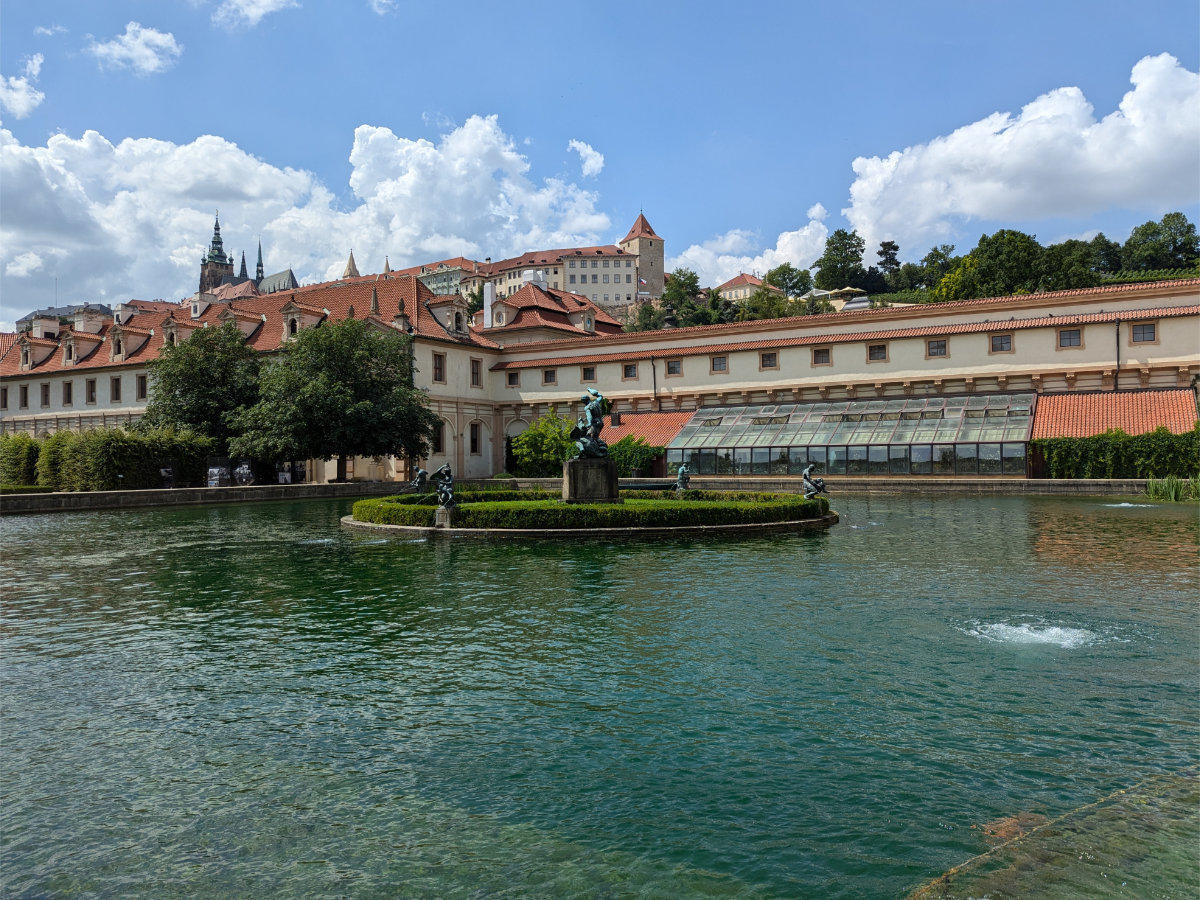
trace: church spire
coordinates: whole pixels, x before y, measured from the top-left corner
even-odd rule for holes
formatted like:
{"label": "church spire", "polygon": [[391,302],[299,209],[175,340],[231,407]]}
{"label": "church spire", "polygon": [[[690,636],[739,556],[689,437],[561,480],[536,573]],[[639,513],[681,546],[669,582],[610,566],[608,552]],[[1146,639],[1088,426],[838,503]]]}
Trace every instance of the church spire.
{"label": "church spire", "polygon": [[385,265],[383,271],[383,273],[385,276],[391,273],[392,271],[388,257],[385,254]]}
{"label": "church spire", "polygon": [[347,263],[341,278],[361,277],[355,262],[352,249]]}
{"label": "church spire", "polygon": [[262,253],[261,238],[258,242],[258,255],[256,269],[256,283],[261,281],[265,278]]}
{"label": "church spire", "polygon": [[225,255],[223,248],[223,243],[220,232],[219,219],[219,214],[214,218],[214,230],[209,250],[206,259],[207,262],[214,262],[223,265],[232,265],[232,258]]}
{"label": "church spire", "polygon": [[239,274],[239,279],[248,280],[248,276],[245,253],[243,251],[241,255],[241,266]]}

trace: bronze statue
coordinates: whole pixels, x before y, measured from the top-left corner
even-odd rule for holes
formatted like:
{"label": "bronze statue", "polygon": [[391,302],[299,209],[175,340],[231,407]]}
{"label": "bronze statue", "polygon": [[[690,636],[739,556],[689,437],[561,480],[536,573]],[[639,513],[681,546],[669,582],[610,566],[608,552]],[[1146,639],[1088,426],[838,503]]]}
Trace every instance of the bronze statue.
{"label": "bronze statue", "polygon": [[816,465],[811,463],[803,470],[802,474],[805,491],[804,495],[805,499],[812,499],[822,493],[828,494],[825,487],[824,479],[818,477],[814,479],[811,474]]}
{"label": "bronze statue", "polygon": [[435,483],[440,508],[450,508],[456,505],[453,490],[453,479],[450,464],[445,464],[434,472],[430,479]]}
{"label": "bronze statue", "polygon": [[410,489],[416,493],[423,493],[426,488],[428,480],[428,473],[422,468],[418,468],[415,476],[411,481],[409,485]]}
{"label": "bronze statue", "polygon": [[579,398],[586,403],[570,435],[575,442],[576,452],[574,458],[604,458],[608,456],[608,446],[600,437],[603,426],[603,417],[606,401],[602,394],[594,389],[588,388],[586,393]]}
{"label": "bronze statue", "polygon": [[677,471],[677,478],[675,486],[676,493],[679,494],[688,489],[688,485],[690,480],[691,471],[686,464],[681,464]]}

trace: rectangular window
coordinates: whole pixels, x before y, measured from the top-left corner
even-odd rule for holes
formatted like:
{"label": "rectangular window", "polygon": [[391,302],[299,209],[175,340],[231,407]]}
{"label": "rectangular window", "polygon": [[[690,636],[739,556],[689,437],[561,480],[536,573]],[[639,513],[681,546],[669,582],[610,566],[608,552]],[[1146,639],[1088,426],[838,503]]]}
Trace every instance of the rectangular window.
{"label": "rectangular window", "polygon": [[28,408],[29,402],[29,390],[27,385],[21,385],[19,388],[19,408],[24,409]]}
{"label": "rectangular window", "polygon": [[64,381],[62,385],[62,406],[69,406],[73,405],[73,381]]}
{"label": "rectangular window", "polygon": [[725,373],[728,369],[728,360],[725,355],[710,357],[710,373]]}
{"label": "rectangular window", "polygon": [[927,340],[926,354],[927,358],[943,357],[947,357],[947,341],[944,339]]}
{"label": "rectangular window", "polygon": [[1142,323],[1133,325],[1131,338],[1134,343],[1150,343],[1156,341],[1156,323]]}
{"label": "rectangular window", "polygon": [[520,375],[519,371],[510,371],[506,373],[506,384],[510,387],[518,387],[520,382]]}
{"label": "rectangular window", "polygon": [[599,279],[598,281],[599,276],[596,274],[592,274],[591,279],[591,283],[595,284],[599,283]]}
{"label": "rectangular window", "polygon": [[475,422],[470,424],[469,429],[470,453],[478,456],[481,452],[481,427],[479,423]]}
{"label": "rectangular window", "polygon": [[87,404],[96,404],[96,379],[92,378],[85,381],[85,400]]}
{"label": "rectangular window", "polygon": [[570,268],[575,268],[575,262],[574,260],[570,260],[568,264],[569,269]]}
{"label": "rectangular window", "polygon": [[575,284],[576,282],[576,275],[573,273],[569,275],[569,284]]}
{"label": "rectangular window", "polygon": [[543,384],[556,384],[557,378],[556,369],[543,369]]}
{"label": "rectangular window", "polygon": [[762,351],[760,354],[760,369],[767,370],[771,370],[778,369],[778,359],[777,352],[773,351]]}
{"label": "rectangular window", "polygon": [[0,409],[8,409],[8,388],[3,386],[0,390]]}
{"label": "rectangular window", "polygon": [[813,348],[812,355],[812,366],[831,365],[831,348]]}
{"label": "rectangular window", "polygon": [[623,380],[630,380],[638,378],[638,368],[637,364],[623,364],[622,369],[622,376]]}
{"label": "rectangular window", "polygon": [[439,421],[435,427],[432,438],[431,445],[431,454],[438,455],[444,453],[444,422]]}
{"label": "rectangular window", "polygon": [[888,361],[888,345],[885,343],[879,343],[877,344],[869,344],[867,348],[867,357],[868,361]]}
{"label": "rectangular window", "polygon": [[445,383],[446,379],[446,359],[445,354],[439,353],[434,353],[432,358],[433,360],[433,369],[432,380],[436,383]]}
{"label": "rectangular window", "polygon": [[122,402],[122,380],[120,376],[115,376],[110,379],[110,401],[114,403]]}
{"label": "rectangular window", "polygon": [[609,276],[606,272],[602,278],[602,283],[606,283],[605,284],[609,283]]}
{"label": "rectangular window", "polygon": [[583,366],[581,369],[581,376],[580,378],[581,382],[596,382],[596,371],[594,366]]}
{"label": "rectangular window", "polygon": [[471,364],[471,387],[482,387],[482,360],[472,358],[470,362]]}
{"label": "rectangular window", "polygon": [[682,376],[682,360],[678,359],[673,359],[666,362],[666,374],[669,376]]}
{"label": "rectangular window", "polygon": [[50,406],[50,383],[42,383],[40,386],[40,404],[42,408],[46,408]]}
{"label": "rectangular window", "polygon": [[990,336],[990,353],[1005,353],[1012,352],[1012,334],[995,334]]}
{"label": "rectangular window", "polygon": [[625,277],[625,282],[628,283],[632,283],[632,275],[628,272]]}
{"label": "rectangular window", "polygon": [[595,260],[593,260],[591,264],[592,269],[593,268],[597,268],[599,263]]}
{"label": "rectangular window", "polygon": [[148,390],[147,375],[137,375],[135,385],[136,400],[143,401],[147,399]]}
{"label": "rectangular window", "polygon": [[1082,340],[1081,329],[1077,328],[1071,329],[1061,329],[1058,333],[1058,344],[1059,348],[1070,348],[1082,346]]}

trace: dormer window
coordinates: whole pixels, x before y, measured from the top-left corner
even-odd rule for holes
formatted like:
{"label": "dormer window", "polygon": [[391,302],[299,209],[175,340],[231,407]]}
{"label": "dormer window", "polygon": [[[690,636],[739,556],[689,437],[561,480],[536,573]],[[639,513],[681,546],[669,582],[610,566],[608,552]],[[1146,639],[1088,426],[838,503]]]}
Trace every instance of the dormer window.
{"label": "dormer window", "polygon": [[115,356],[119,356],[123,355],[123,342],[121,336],[114,336],[113,341],[113,352]]}
{"label": "dormer window", "polygon": [[288,332],[289,336],[293,336],[297,335],[299,328],[299,323],[297,317],[290,317],[288,324]]}
{"label": "dormer window", "polygon": [[74,350],[73,343],[66,343],[64,346],[64,360],[69,363],[74,361]]}
{"label": "dormer window", "polygon": [[176,332],[172,331],[167,334],[167,343],[172,346],[176,346],[177,342],[177,337]]}
{"label": "dormer window", "polygon": [[23,369],[26,369],[30,367],[30,352],[28,346],[22,346],[20,360],[20,364]]}
{"label": "dormer window", "polygon": [[455,331],[459,332],[463,331],[463,318],[462,313],[456,312],[454,316],[454,327]]}
{"label": "dormer window", "polygon": [[505,320],[505,316],[502,311],[496,313],[495,317],[495,321],[497,325],[503,325]]}

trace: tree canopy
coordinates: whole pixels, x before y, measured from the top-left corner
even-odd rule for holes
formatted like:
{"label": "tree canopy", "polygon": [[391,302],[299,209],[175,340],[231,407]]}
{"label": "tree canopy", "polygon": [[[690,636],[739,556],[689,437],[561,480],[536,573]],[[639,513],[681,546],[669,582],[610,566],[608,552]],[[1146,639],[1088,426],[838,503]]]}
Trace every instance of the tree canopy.
{"label": "tree canopy", "polygon": [[845,287],[859,287],[866,277],[866,270],[863,265],[863,255],[865,248],[865,241],[855,232],[838,229],[827,237],[824,254],[812,265],[819,270],[814,280],[816,287],[823,290],[835,290]]}
{"label": "tree canopy", "polygon": [[573,423],[559,416],[553,406],[546,414],[535,420],[527,430],[511,439],[512,452],[516,462],[516,475],[524,477],[552,477],[562,474],[563,464],[570,456],[574,449],[574,443],[570,436]]}
{"label": "tree canopy", "polygon": [[769,270],[764,277],[764,282],[780,289],[790,298],[799,297],[813,288],[813,282],[811,274],[808,269],[797,269],[789,263],[784,263],[779,266]]}
{"label": "tree canopy", "polygon": [[265,366],[260,379],[260,400],[232,418],[240,435],[229,442],[231,452],[266,459],[339,458],[339,478],[348,456],[427,456],[438,418],[428,407],[427,397],[412,385],[411,337],[354,319],[304,330],[285,345],[278,359]]}
{"label": "tree canopy", "polygon": [[185,429],[213,438],[218,450],[223,452],[234,432],[231,420],[258,401],[261,355],[246,344],[244,335],[234,323],[226,323],[217,328],[196,328],[186,340],[176,344],[166,344],[157,359],[149,365],[150,382],[147,407],[141,421],[145,427],[173,427]]}

